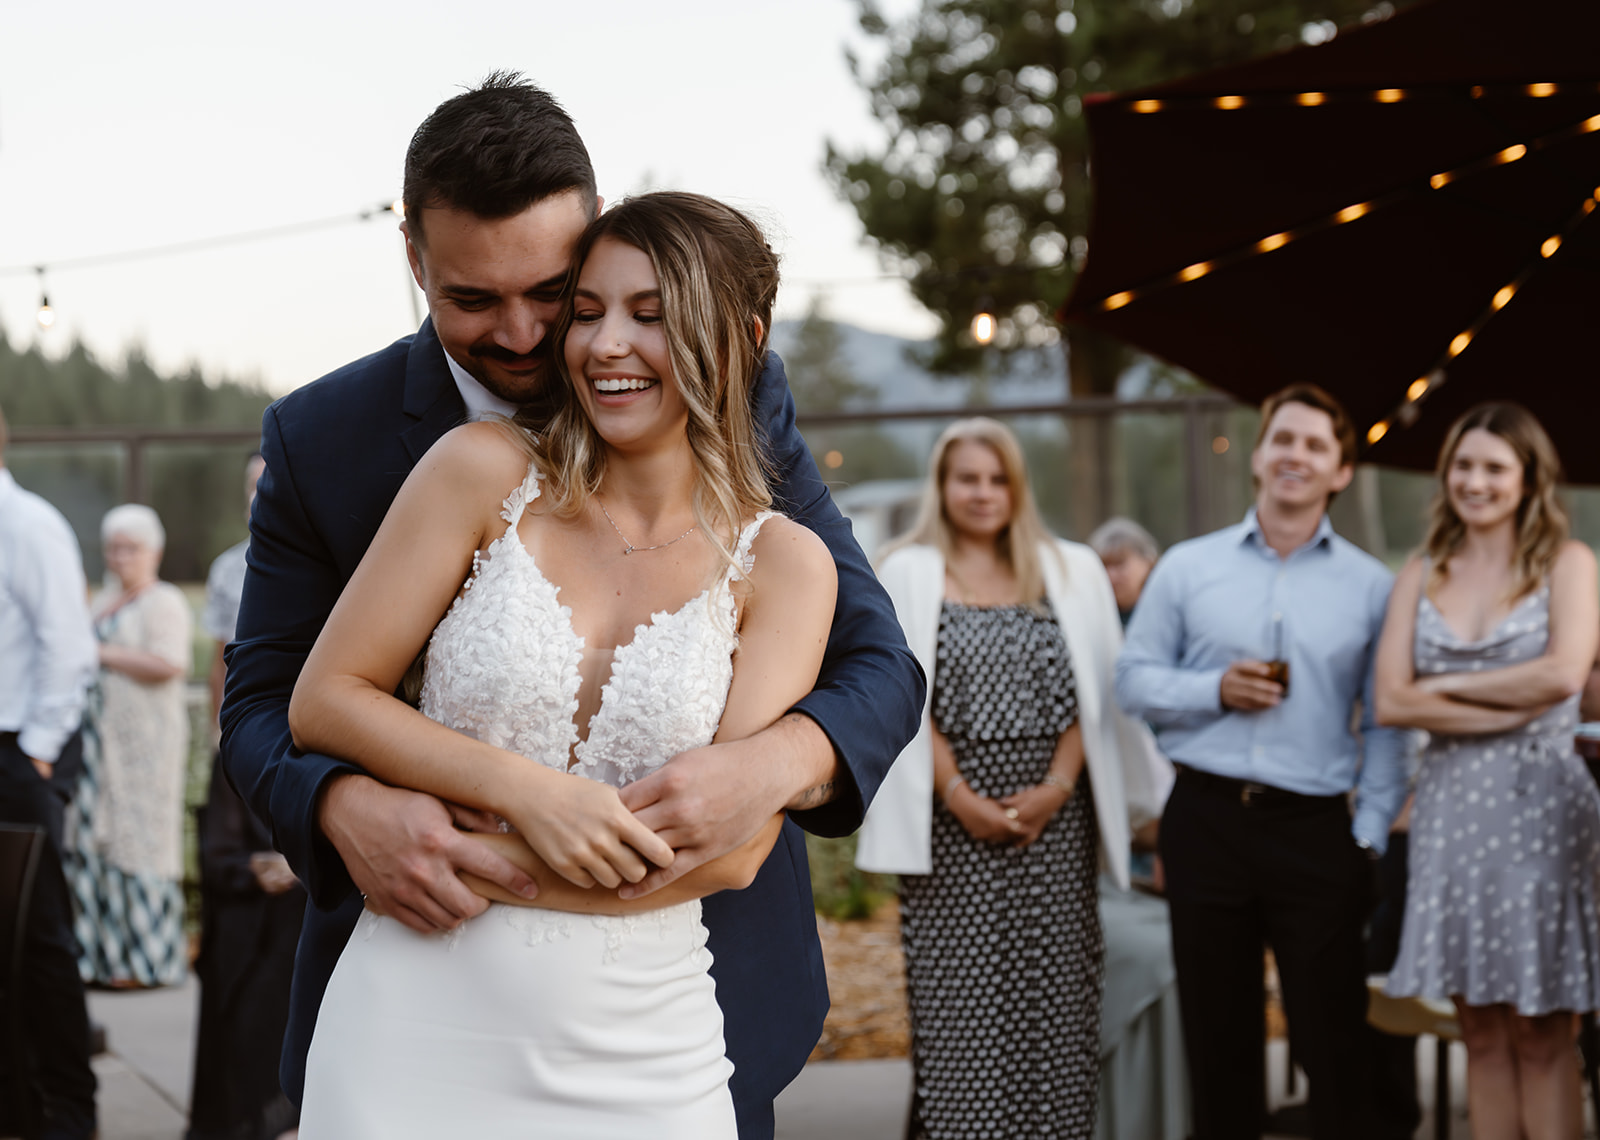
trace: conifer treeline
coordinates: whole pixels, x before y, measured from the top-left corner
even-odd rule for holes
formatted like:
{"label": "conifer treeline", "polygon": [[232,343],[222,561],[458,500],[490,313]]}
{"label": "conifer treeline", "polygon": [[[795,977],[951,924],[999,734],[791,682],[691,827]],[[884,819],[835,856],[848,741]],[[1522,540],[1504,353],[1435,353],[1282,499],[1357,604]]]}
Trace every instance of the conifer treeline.
{"label": "conifer treeline", "polygon": [[[78,341],[59,360],[12,343],[0,329],[0,405],[14,434],[41,427],[225,428],[255,431],[271,398],[259,384],[206,378],[196,366],[171,377],[157,372],[139,347],[131,348],[119,366],[107,367]],[[253,444],[173,444],[150,445],[145,454],[145,482],[149,502],[159,513],[169,536],[161,577],[178,582],[203,580],[212,557],[246,535],[242,490],[242,469]],[[5,459],[19,483],[51,500],[67,517],[77,532],[91,580],[101,572],[99,521],[107,509],[126,500],[126,452],[116,444],[12,444]]]}

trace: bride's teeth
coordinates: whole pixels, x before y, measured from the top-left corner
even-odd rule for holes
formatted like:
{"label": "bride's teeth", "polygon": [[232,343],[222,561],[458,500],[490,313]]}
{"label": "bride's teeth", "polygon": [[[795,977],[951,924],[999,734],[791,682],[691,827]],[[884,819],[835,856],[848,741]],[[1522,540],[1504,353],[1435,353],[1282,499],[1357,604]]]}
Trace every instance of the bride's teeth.
{"label": "bride's teeth", "polygon": [[650,379],[638,378],[621,378],[619,379],[598,379],[593,382],[597,391],[604,393],[614,393],[644,389],[652,385],[654,381]]}

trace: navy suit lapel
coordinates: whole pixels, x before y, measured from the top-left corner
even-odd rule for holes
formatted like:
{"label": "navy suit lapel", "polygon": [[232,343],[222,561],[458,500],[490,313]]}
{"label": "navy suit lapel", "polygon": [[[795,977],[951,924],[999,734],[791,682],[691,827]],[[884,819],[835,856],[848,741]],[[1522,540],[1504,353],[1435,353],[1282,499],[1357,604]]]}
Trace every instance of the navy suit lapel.
{"label": "navy suit lapel", "polygon": [[403,409],[411,424],[402,431],[401,437],[413,466],[444,433],[465,421],[465,406],[445,360],[444,351],[434,331],[430,316],[422,325],[412,343],[407,360]]}

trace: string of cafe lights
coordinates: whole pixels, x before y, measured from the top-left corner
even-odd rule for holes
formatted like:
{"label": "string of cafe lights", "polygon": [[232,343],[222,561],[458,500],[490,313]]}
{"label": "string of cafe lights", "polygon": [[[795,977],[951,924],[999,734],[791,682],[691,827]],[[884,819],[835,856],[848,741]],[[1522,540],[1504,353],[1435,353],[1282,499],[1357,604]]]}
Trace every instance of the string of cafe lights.
{"label": "string of cafe lights", "polygon": [[[1283,231],[1103,298],[1097,307],[1112,312],[1153,293],[1198,280],[1214,272],[1275,251],[1295,241],[1359,219],[1400,202],[1447,187],[1460,179],[1524,159],[1529,155],[1600,130],[1600,115],[1594,115],[1523,143],[1514,144],[1374,199],[1351,204],[1326,216]],[[1442,86],[1366,90],[1279,92],[1245,95],[1195,96],[1125,100],[1120,105],[1133,114],[1148,114],[1205,107],[1225,111],[1268,106],[1318,107],[1331,104],[1376,103],[1390,105],[1411,100],[1522,95],[1531,98],[1600,91],[1600,82],[1475,85],[1466,89]],[[1395,426],[1407,427],[1416,421],[1422,401],[1446,381],[1448,364],[1460,355],[1544,263],[1553,258],[1600,202],[1600,187],[1595,188],[1560,231],[1541,241],[1537,257],[1517,277],[1498,290],[1472,325],[1453,337],[1433,368],[1408,386],[1403,400],[1387,416],[1371,425],[1365,435],[1368,445],[1376,444]]]}
{"label": "string of cafe lights", "polygon": [[49,301],[48,276],[53,273],[68,272],[114,264],[184,254],[285,237],[356,223],[364,223],[383,216],[404,217],[401,201],[396,200],[362,210],[354,214],[345,213],[324,218],[148,247],[41,263],[0,267],[0,277],[32,274],[38,278],[40,295],[36,318],[41,329],[50,329],[55,322],[56,314]]}
{"label": "string of cafe lights", "polygon": [[[148,247],[41,263],[0,266],[0,277],[34,275],[39,283],[39,302],[35,316],[41,329],[48,330],[55,324],[57,314],[49,299],[49,274],[197,252],[297,235],[390,216],[403,219],[403,204],[399,199],[353,213],[346,213],[318,219]],[[905,281],[905,276],[896,272],[828,278],[789,279],[790,283],[810,285],[815,288],[846,287]]]}

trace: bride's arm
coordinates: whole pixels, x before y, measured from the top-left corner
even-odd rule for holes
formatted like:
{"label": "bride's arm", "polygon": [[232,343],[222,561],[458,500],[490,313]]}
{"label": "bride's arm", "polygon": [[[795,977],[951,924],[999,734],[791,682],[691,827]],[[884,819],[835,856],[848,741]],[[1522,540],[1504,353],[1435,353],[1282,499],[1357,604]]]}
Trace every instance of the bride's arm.
{"label": "bride's arm", "polygon": [[[819,672],[832,620],[837,580],[833,561],[825,545],[810,530],[787,519],[773,518],[765,524],[752,548],[755,562],[742,615],[732,682],[714,742],[744,739],[770,726],[812,688]],[[621,898],[616,890],[579,889],[552,874],[517,836],[473,835],[529,873],[540,886],[537,901],[531,904],[495,886],[469,876],[462,877],[477,892],[492,900],[566,911],[619,914],[654,909],[728,889],[748,887],[776,843],[784,816],[780,813],[769,818],[752,839],[730,853],[710,861],[642,898]]]}
{"label": "bride's arm", "polygon": [[526,837],[550,870],[580,886],[638,881],[647,871],[645,858],[662,867],[672,862],[671,848],[631,816],[611,787],[546,768],[514,753],[473,740],[427,718],[391,695],[470,573],[474,553],[506,525],[499,518],[500,494],[522,482],[527,461],[493,425],[474,424],[455,430],[433,447],[406,481],[363,560],[341,596],[300,674],[289,708],[289,725],[298,748],[348,758],[382,781],[502,815]]}

